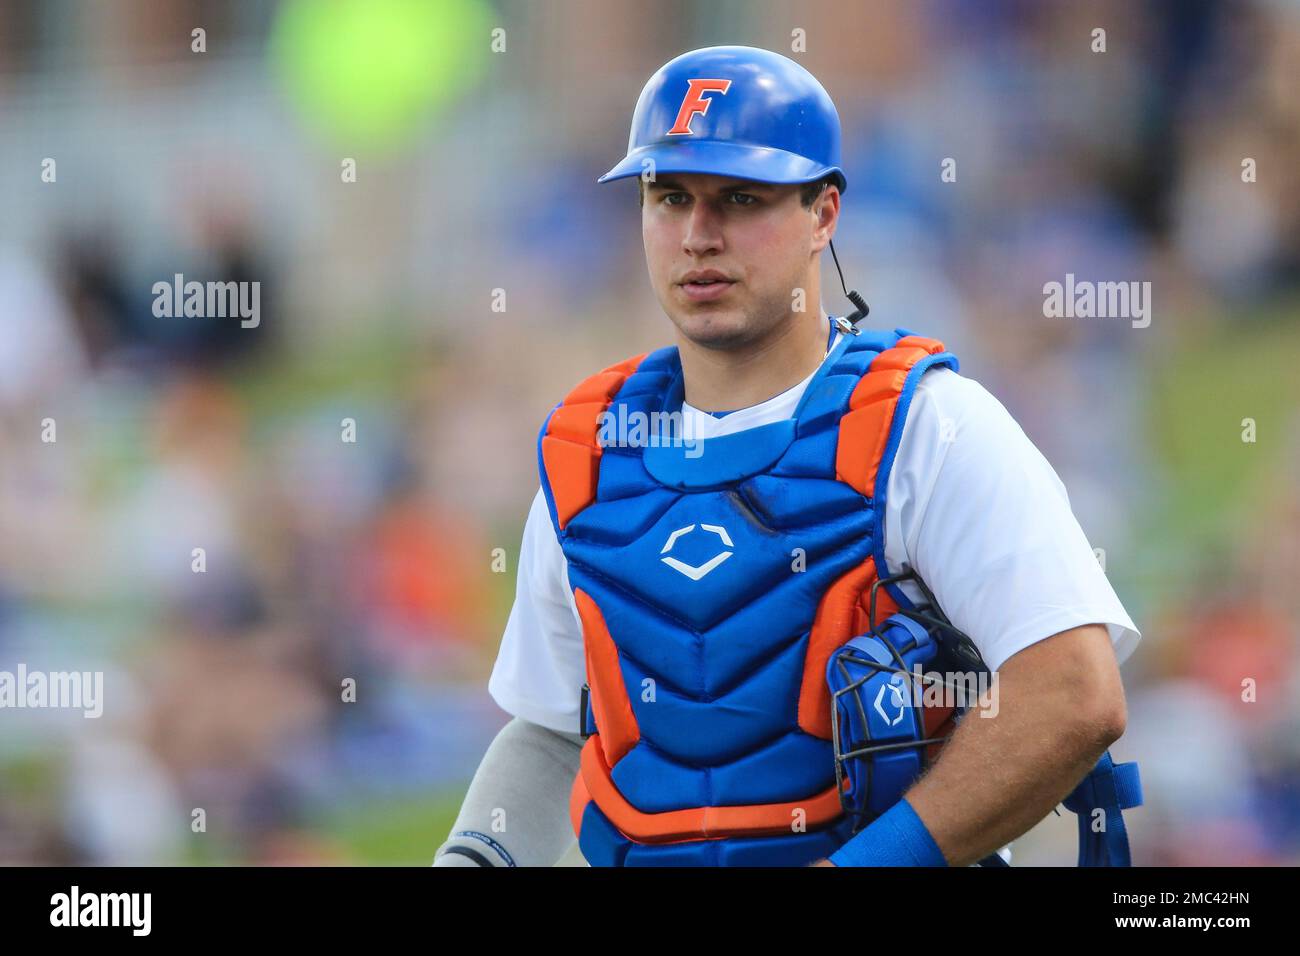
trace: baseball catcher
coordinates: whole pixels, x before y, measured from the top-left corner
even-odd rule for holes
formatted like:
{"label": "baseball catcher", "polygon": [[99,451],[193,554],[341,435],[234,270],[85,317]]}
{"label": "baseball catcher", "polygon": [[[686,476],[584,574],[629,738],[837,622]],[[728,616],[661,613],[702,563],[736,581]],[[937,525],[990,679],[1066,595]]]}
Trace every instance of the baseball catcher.
{"label": "baseball catcher", "polygon": [[860,329],[868,306],[839,279],[854,312],[832,317],[824,305],[819,264],[834,235],[848,182],[840,164],[840,117],[822,84],[792,59],[759,49],[727,45],[688,52],[664,65],[644,86],[633,115],[627,155],[598,181],[638,179],[646,263],[657,300],[673,326],[675,344],[618,362],[577,383],[544,418],[536,449],[541,484],[525,526],[515,599],[488,690],[513,719],[490,745],[435,866],[553,865],[574,843],[591,866],[1005,865],[1010,843],[1062,804],[1079,815],[1081,865],[1127,865],[1128,847],[1121,810],[1142,802],[1135,764],[1113,764],[1106,749],[1125,731],[1126,707],[1118,666],[1141,637],[1101,570],[1056,474],[998,400],[966,376],[943,342],[906,328]]}

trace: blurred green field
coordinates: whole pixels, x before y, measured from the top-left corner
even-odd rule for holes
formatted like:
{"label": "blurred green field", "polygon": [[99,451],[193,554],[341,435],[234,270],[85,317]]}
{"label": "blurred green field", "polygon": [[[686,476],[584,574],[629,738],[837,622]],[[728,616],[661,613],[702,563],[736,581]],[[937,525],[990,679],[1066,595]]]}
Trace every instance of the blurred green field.
{"label": "blurred green field", "polygon": [[435,852],[451,831],[465,789],[459,788],[428,797],[371,801],[341,808],[302,821],[297,829],[280,834],[280,852],[271,860],[247,858],[251,848],[242,853],[236,849],[233,834],[215,834],[216,839],[192,838],[187,845],[184,864],[196,866],[305,863],[313,865],[430,866]]}
{"label": "blurred green field", "polygon": [[447,837],[458,813],[465,790],[458,788],[428,799],[406,800],[367,804],[340,812],[322,821],[321,834],[339,845],[353,864],[430,866],[435,851]]}
{"label": "blurred green field", "polygon": [[[1189,586],[1207,569],[1233,558],[1253,515],[1255,522],[1288,477],[1288,456],[1295,454],[1300,416],[1300,377],[1294,368],[1300,355],[1300,301],[1263,315],[1243,317],[1235,321],[1217,320],[1200,337],[1188,337],[1187,344],[1153,357],[1144,429],[1161,472],[1150,477],[1157,490],[1141,536],[1145,551],[1143,585],[1165,596]],[[1242,442],[1244,418],[1256,421],[1256,442]]]}

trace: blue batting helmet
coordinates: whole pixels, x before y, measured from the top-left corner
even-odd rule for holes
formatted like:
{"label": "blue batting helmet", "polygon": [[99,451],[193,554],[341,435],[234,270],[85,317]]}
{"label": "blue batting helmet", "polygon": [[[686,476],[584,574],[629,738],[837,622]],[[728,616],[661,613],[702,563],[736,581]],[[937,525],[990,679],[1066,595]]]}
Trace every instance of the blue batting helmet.
{"label": "blue batting helmet", "polygon": [[653,75],[642,90],[633,115],[626,157],[597,181],[604,182],[641,175],[648,168],[655,173],[707,173],[773,183],[805,183],[833,175],[842,192],[847,184],[840,163],[840,121],[832,100],[815,77],[792,59],[766,50],[742,46],[716,46],[688,52],[668,62]]}

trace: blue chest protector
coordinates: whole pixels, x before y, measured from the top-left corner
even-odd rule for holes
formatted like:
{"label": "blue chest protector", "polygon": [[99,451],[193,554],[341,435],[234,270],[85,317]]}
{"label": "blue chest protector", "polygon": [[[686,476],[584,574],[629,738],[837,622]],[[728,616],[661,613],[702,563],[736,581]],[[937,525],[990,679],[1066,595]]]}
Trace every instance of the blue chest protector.
{"label": "blue chest protector", "polygon": [[[569,808],[583,856],[593,865],[802,865],[829,855],[851,835],[856,820],[843,807],[848,781],[837,778],[827,672],[833,653],[868,630],[868,596],[877,580],[888,577],[881,528],[889,473],[917,381],[932,366],[957,367],[957,360],[936,341],[901,329],[844,336],[811,380],[792,418],[704,441],[662,441],[683,400],[682,371],[675,347],[632,358],[584,380],[547,417],[538,445],[542,487],[563,552],[582,625],[588,683],[581,709],[586,738]],[[903,590],[886,583],[878,597],[885,615],[913,607]]]}

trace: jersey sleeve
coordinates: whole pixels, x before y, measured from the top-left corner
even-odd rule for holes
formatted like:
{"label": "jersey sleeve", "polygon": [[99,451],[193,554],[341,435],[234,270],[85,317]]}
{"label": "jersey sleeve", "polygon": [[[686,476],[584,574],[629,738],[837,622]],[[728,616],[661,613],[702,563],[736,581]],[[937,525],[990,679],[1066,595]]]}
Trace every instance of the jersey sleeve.
{"label": "jersey sleeve", "polygon": [[581,626],[568,581],[566,560],[552,525],[544,495],[539,489],[532,503],[523,532],[517,576],[516,595],[488,685],[491,696],[506,712],[561,733],[577,733],[580,689],[585,680],[585,664]]}
{"label": "jersey sleeve", "polygon": [[[1120,663],[1131,654],[1141,636],[1094,556],[1093,549],[1071,509],[1067,491],[1050,464],[998,400],[978,383],[942,367],[926,373],[916,389],[886,492],[886,560],[893,574],[906,562],[918,571],[953,624],[970,636],[992,671],[1029,645],[1071,628],[1093,623],[1106,625]],[[910,598],[920,599],[912,585],[903,585]]]}

